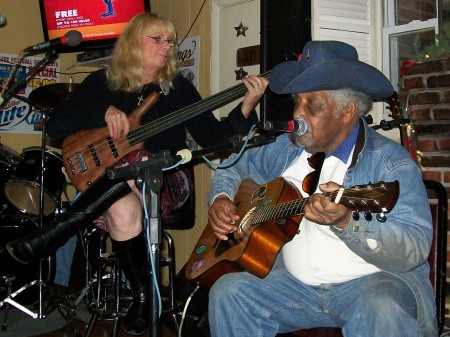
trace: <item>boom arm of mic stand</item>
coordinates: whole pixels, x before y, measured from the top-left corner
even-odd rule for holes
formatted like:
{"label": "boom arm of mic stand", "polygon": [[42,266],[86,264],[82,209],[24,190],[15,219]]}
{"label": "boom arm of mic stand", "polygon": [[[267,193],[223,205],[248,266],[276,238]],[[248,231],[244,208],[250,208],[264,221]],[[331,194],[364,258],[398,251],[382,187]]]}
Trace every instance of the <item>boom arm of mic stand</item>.
{"label": "boom arm of mic stand", "polygon": [[107,168],[106,172],[109,179],[114,179],[132,177],[136,178],[143,175],[147,172],[157,172],[161,171],[165,168],[171,166],[174,162],[174,157],[172,157],[168,151],[162,151],[158,153],[151,155],[148,160],[142,161],[138,161],[129,163],[129,165],[116,168]]}
{"label": "boom arm of mic stand", "polygon": [[223,152],[238,152],[246,143],[246,148],[254,147],[259,146],[273,142],[276,138],[276,136],[272,134],[261,134],[250,139],[246,142],[241,136],[236,136],[229,138],[227,143],[220,145],[200,150],[194,151],[192,153],[192,158],[198,158],[209,155],[216,154]]}
{"label": "boom arm of mic stand", "polygon": [[[49,49],[45,56],[33,67],[27,72],[26,76],[20,79],[11,86],[5,92],[0,98],[0,107],[6,101],[10,99],[13,94],[19,87],[25,83],[34,76],[35,72],[44,65],[48,63],[55,55],[57,50],[53,49]],[[15,97],[21,99],[17,95],[13,97]],[[29,102],[24,101],[27,103]]]}

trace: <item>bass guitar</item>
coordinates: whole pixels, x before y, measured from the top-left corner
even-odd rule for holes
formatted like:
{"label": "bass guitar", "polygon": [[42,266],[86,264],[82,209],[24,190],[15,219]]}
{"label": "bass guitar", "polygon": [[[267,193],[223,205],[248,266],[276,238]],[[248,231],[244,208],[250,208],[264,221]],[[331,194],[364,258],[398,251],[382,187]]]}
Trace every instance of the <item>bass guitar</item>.
{"label": "bass guitar", "polygon": [[[115,163],[133,150],[142,149],[145,140],[172,127],[195,117],[208,110],[214,110],[244,95],[246,90],[245,84],[241,83],[227,89],[167,115],[145,125],[141,125],[141,120],[145,113],[158,101],[159,93],[154,92],[147,96],[128,117],[131,131],[127,135],[115,140],[109,137],[108,127],[80,131],[66,138],[62,145],[62,153],[63,165],[68,176],[75,188],[81,192],[85,190],[104,173],[105,169]],[[267,78],[271,72],[269,71],[259,76]]]}
{"label": "bass guitar", "polygon": [[[209,223],[206,227],[196,245],[187,263],[185,271],[187,279],[197,282],[204,287],[211,287],[218,278],[227,273],[245,270],[261,278],[265,277],[270,271],[281,248],[295,236],[298,232],[304,206],[309,202],[309,198],[301,198],[301,194],[295,186],[281,177],[263,185],[258,185],[250,179],[243,180],[235,198],[235,202],[240,220],[237,231],[228,235],[228,240],[219,240],[214,234]],[[389,212],[396,203],[399,193],[399,182],[380,182],[376,184],[358,185],[351,188],[324,193],[335,202],[344,205],[351,210],[368,212],[383,213]]]}

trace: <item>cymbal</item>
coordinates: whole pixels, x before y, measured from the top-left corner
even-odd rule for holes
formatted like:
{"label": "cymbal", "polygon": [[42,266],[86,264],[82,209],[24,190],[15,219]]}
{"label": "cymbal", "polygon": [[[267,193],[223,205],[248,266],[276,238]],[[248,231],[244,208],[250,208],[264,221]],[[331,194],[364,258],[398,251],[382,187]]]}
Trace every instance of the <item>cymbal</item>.
{"label": "cymbal", "polygon": [[32,102],[39,106],[46,107],[53,107],[62,103],[66,101],[69,96],[72,92],[79,84],[73,83],[55,83],[39,87],[30,93],[28,99]]}

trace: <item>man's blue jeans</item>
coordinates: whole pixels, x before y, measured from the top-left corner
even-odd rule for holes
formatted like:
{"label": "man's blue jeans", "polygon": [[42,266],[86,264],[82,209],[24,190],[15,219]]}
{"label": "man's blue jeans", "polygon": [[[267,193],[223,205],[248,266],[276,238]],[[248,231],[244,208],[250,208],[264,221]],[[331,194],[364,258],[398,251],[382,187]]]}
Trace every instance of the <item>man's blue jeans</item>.
{"label": "man's blue jeans", "polygon": [[222,276],[211,289],[209,297],[209,320],[212,337],[263,337],[315,327],[342,327],[344,336],[357,337],[361,336],[368,337],[415,337],[421,335],[416,315],[416,301],[413,293],[404,281],[384,271],[340,284],[326,284],[315,287],[304,284],[292,276],[284,267],[273,269],[266,278],[260,279],[247,273],[233,273]]}

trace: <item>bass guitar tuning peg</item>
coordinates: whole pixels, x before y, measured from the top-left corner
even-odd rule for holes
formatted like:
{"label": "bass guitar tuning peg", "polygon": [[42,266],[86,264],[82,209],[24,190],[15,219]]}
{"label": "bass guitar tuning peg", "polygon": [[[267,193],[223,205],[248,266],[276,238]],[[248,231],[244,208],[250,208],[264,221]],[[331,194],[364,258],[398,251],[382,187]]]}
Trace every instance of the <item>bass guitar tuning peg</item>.
{"label": "bass guitar tuning peg", "polygon": [[372,219],[372,214],[369,212],[364,212],[364,217],[367,221],[371,221]]}

